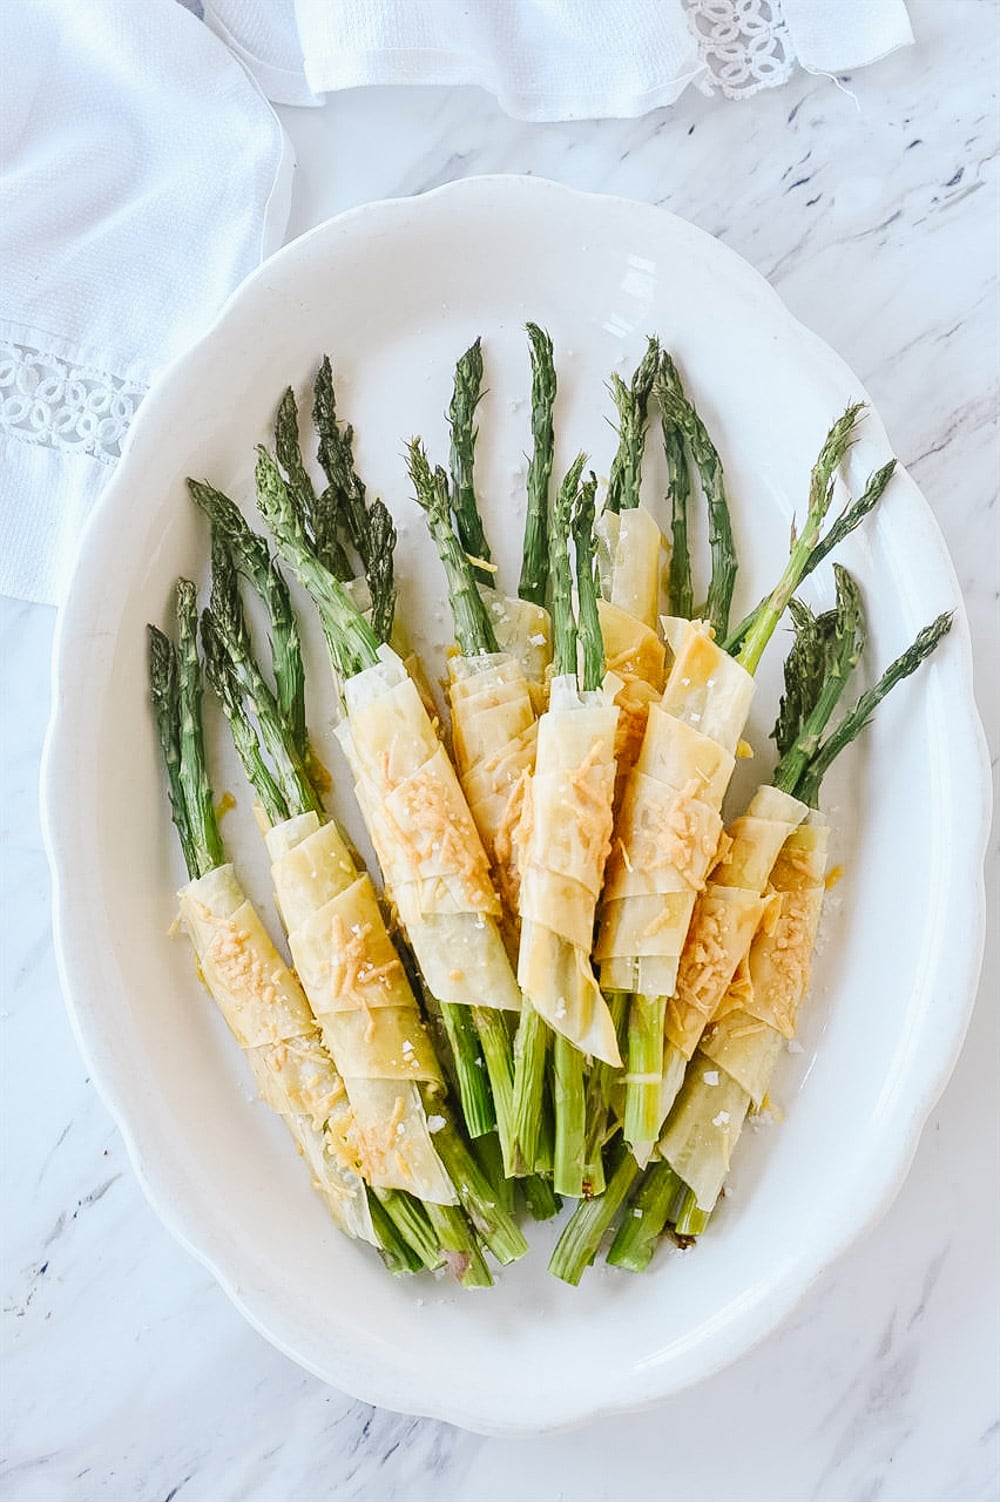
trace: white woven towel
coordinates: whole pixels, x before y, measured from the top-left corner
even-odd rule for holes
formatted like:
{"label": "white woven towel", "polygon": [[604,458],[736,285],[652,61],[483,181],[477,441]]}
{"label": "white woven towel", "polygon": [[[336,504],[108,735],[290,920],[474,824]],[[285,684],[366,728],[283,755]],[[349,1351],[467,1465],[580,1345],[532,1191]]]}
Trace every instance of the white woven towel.
{"label": "white woven towel", "polygon": [[205,17],[249,67],[271,99],[288,104],[320,104],[329,91],[376,84],[476,84],[494,94],[507,114],[534,121],[636,116],[674,101],[690,82],[738,98],[786,81],[796,63],[813,72],[834,73],[872,62],[913,39],[904,0],[335,0],[203,0]]}
{"label": "white woven towel", "polygon": [[0,110],[0,569],[0,592],[51,604],[61,597],[85,516],[113,468],[132,412],[156,373],[203,332],[232,290],[283,239],[292,177],[280,125],[257,86],[207,26],[173,0],[34,1],[0,6],[0,55],[9,60]]}
{"label": "white woven towel", "polygon": [[202,0],[208,27],[175,0],[33,0],[0,5],[0,56],[11,59],[0,104],[0,560],[0,592],[52,603],[61,597],[84,519],[118,457],[132,413],[154,375],[204,331],[230,292],[283,237],[292,166],[280,127],[267,100],[318,105],[330,90],[373,84],[478,84],[494,93],[508,112],[534,120],[637,115],[674,100],[691,81],[738,98],[786,79],[796,62],[823,73],[865,64],[912,40],[904,0],[556,0]]}

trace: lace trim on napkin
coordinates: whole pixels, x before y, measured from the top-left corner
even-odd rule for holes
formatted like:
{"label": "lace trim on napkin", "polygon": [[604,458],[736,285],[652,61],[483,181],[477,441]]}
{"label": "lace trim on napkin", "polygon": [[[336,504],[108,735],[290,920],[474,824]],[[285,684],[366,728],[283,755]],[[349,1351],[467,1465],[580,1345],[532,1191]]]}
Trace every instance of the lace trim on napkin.
{"label": "lace trim on napkin", "polygon": [[708,71],[707,76],[697,82],[708,93],[720,92],[729,99],[747,98],[765,88],[780,86],[788,80],[797,62],[779,0],[685,0],[689,24],[697,40],[700,56]]}
{"label": "lace trim on napkin", "polygon": [[109,465],[117,461],[127,429],[146,388],[109,372],[63,359],[36,347],[0,338],[0,432],[34,444],[76,454],[87,454]]}

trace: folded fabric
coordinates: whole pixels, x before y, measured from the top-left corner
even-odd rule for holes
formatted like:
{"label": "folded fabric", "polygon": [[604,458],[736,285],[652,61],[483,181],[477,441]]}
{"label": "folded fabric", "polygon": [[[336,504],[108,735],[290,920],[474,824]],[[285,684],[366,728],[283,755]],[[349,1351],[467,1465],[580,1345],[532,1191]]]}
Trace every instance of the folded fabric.
{"label": "folded fabric", "polygon": [[869,63],[913,39],[904,0],[733,0],[474,0],[263,0],[204,0],[205,18],[252,71],[270,98],[288,104],[320,104],[327,92],[372,84],[476,84],[494,94],[508,115],[534,121],[636,116],[674,101],[690,83],[737,99],[786,81],[797,63],[812,72],[835,72]]}
{"label": "folded fabric", "polygon": [[133,412],[155,374],[206,330],[231,291],[283,238],[290,194],[291,163],[280,124],[254,81],[206,26],[174,0],[101,0],[85,6],[73,0],[36,0],[0,7],[0,52],[8,61],[0,123],[0,436],[0,592],[49,603],[59,600],[87,512],[112,470]]}
{"label": "folded fabric", "polygon": [[8,59],[0,119],[0,592],[55,603],[63,592],[87,512],[112,471],[133,414],[154,375],[205,331],[232,290],[283,240],[290,197],[292,155],[268,101],[319,105],[329,91],[370,84],[477,84],[493,93],[509,114],[533,120],[636,116],[674,101],[690,82],[739,98],[785,80],[795,64],[828,73],[867,63],[912,40],[904,0],[669,0],[234,0],[202,0],[206,25],[176,0],[37,0],[0,6],[0,54]]}

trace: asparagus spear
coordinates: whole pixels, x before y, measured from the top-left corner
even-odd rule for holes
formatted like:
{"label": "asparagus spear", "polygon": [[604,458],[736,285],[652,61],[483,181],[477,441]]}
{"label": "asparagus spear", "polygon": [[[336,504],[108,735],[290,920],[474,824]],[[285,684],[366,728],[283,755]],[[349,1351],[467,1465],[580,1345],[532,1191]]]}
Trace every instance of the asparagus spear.
{"label": "asparagus spear", "polygon": [[[611,829],[614,782],[614,734],[619,710],[599,686],[603,677],[603,647],[597,614],[592,535],[594,476],[580,489],[584,457],[580,454],[562,483],[550,521],[549,552],[555,669],[550,706],[539,722],[537,764],[526,798],[528,832],[522,852],[521,928],[518,973],[525,999],[516,1052],[515,1105],[519,1147],[524,1160],[531,1164],[548,1047],[546,1033],[551,1030],[556,1131],[554,1181],[558,1193],[578,1196],[599,1187],[588,1180],[585,1158],[587,1142],[585,1056],[589,1053],[616,1066],[620,1061],[614,1022],[591,971],[589,959],[595,908]],[[573,614],[569,537],[574,528],[581,548],[577,561],[577,583],[581,601],[579,620]]]}
{"label": "asparagus spear", "polygon": [[[447,477],[440,467],[432,471],[420,439],[412,439],[408,449],[408,467],[417,502],[423,510],[446,573],[456,638],[462,654],[467,657],[497,652],[498,648],[490,618],[477,588],[472,563],[460,543],[452,521]],[[495,1118],[506,1165],[512,1169],[513,1114],[513,1065],[509,1036],[502,1018],[492,1007],[472,1007],[470,1017],[483,1050],[495,1116],[490,1118],[481,1068],[475,1069],[473,1078],[460,1066],[459,1073],[467,1093],[462,1093],[463,1107],[471,1132],[476,1125],[488,1130]],[[443,1003],[441,1012],[451,1039],[460,1044],[464,1036],[457,1031],[462,1019],[450,1018],[451,1007]]]}
{"label": "asparagus spear", "polygon": [[487,586],[493,585],[492,571],[480,565],[490,563],[491,557],[477,502],[474,480],[475,450],[478,432],[475,422],[476,409],[482,397],[483,363],[481,341],[478,337],[459,359],[455,371],[453,394],[448,413],[451,438],[450,456],[451,504],[456,528],[462,547],[472,561],[473,575],[477,582]]}
{"label": "asparagus spear", "polygon": [[619,419],[619,444],[612,462],[605,505],[613,514],[639,506],[641,465],[646,436],[648,405],[660,360],[660,349],[657,339],[651,336],[647,342],[647,348],[628,386],[616,372],[611,374],[611,387]]}
{"label": "asparagus spear", "polygon": [[687,1190],[683,1182],[667,1163],[659,1161],[650,1165],[643,1174],[637,1190],[628,1203],[628,1212],[623,1216],[606,1259],[610,1264],[635,1272],[644,1271],[653,1255],[665,1225],[676,1215]]}
{"label": "asparagus spear", "polygon": [[596,570],[594,528],[595,523],[597,478],[592,471],[587,480],[581,484],[570,521],[575,553],[575,574],[577,586],[578,635],[581,661],[579,671],[580,685],[584,692],[592,692],[601,688],[605,672],[604,645],[598,608],[598,583]]}
{"label": "asparagus spear", "polygon": [[851,444],[864,409],[863,403],[850,405],[830,430],[812,472],[806,521],[801,534],[793,538],[785,570],[773,590],[756,609],[751,623],[733,654],[752,674],[755,670],[765,647],[789,601],[808,570],[820,537],[821,528],[833,499],[835,477]]}
{"label": "asparagus spear", "polygon": [[675,617],[690,619],[694,613],[692,572],[688,530],[688,518],[691,494],[691,472],[683,434],[661,405],[661,427],[668,472],[668,500],[671,517],[671,548],[668,579],[669,609]]}
{"label": "asparagus spear", "polygon": [[553,414],[557,385],[551,337],[534,323],[529,322],[526,327],[531,345],[532,380],[531,415],[533,450],[527,481],[527,499],[522,566],[519,587],[519,596],[538,605],[545,605],[548,580],[548,536],[549,496],[554,448]]}
{"label": "asparagus spear", "polygon": [[[518,876],[514,839],[524,778],[534,765],[535,725],[534,669],[539,668],[543,610],[529,601],[507,601],[494,590],[489,571],[477,569],[476,559],[489,560],[488,546],[476,499],[473,469],[475,433],[472,422],[482,380],[482,360],[478,341],[458,362],[450,414],[452,427],[451,487],[439,466],[432,470],[422,446],[416,439],[409,446],[408,463],[414,488],[445,570],[459,652],[449,659],[449,696],[456,767],[484,846],[491,860],[505,907],[504,929],[515,953]],[[524,1180],[530,1210],[539,1219],[555,1213],[556,1204],[550,1187],[529,1179]],[[540,1160],[548,1157],[548,1116],[546,1112]],[[481,1067],[472,1087],[483,1091]],[[446,1026],[458,1018],[441,1017]]]}
{"label": "asparagus spear", "polygon": [[[353,577],[353,569],[346,575],[338,571],[333,539],[346,559],[348,548],[352,548],[360,560],[368,590],[373,631],[381,642],[391,639],[396,601],[394,570],[395,529],[389,511],[379,498],[369,502],[365,485],[356,469],[353,451],[353,427],[349,424],[338,424],[330,358],[324,357],[314,385],[313,419],[319,438],[317,455],[328,481],[327,489],[313,505],[313,533],[316,555],[340,579]],[[276,432],[278,460],[294,483],[294,470],[288,469],[279,438],[283,411],[279,408]],[[293,496],[297,494],[295,483],[291,484]]]}
{"label": "asparagus spear", "polygon": [[609,1152],[607,1187],[603,1193],[580,1204],[564,1228],[550,1258],[549,1272],[574,1286],[579,1283],[586,1268],[593,1260],[605,1235],[616,1218],[639,1171],[638,1166],[620,1138]]}
{"label": "asparagus spear", "polygon": [[[722,468],[718,453],[695,407],[685,394],[679,373],[669,354],[663,351],[654,388],[665,426],[671,425],[674,431],[668,443],[668,459],[673,457],[672,476],[674,523],[681,522],[681,555],[671,574],[671,592],[677,589],[684,604],[690,587],[686,523],[687,501],[687,470],[676,451],[678,439],[687,445],[697,466],[708,509],[711,556],[711,580],[704,614],[720,639],[725,637],[737,571],[737,562]],[[676,532],[673,545],[677,548]]]}
{"label": "asparagus spear", "polygon": [[[546,1077],[552,1034],[525,995],[515,1044],[514,1109],[513,1129],[518,1163],[523,1172],[530,1172],[539,1162],[539,1135],[541,1128]],[[554,632],[554,672],[558,677],[576,673],[577,631],[572,609],[572,578],[568,550],[569,519],[586,459],[582,453],[577,456],[564,479],[546,532],[548,556],[545,562],[551,591],[551,610]],[[566,1112],[577,1102],[572,1089],[574,1064],[562,1058],[563,1070],[556,1102],[557,1118],[562,1105],[564,1152],[568,1143]]]}
{"label": "asparagus spear", "polygon": [[251,531],[239,509],[232,500],[207,482],[189,479],[187,483],[192,498],[210,520],[214,529],[224,538],[228,552],[240,573],[266,602],[271,626],[272,658],[278,702],[284,719],[290,723],[299,752],[304,759],[308,756],[305,716],[304,676],[299,636],[287,584],[273,560],[265,542]]}
{"label": "asparagus spear", "polygon": [[474,565],[462,543],[451,513],[451,498],[447,476],[440,466],[432,470],[420,438],[413,438],[408,445],[407,464],[417,503],[421,507],[445,570],[457,642],[463,655],[470,657],[497,652],[499,648],[490,618],[477,587]]}
{"label": "asparagus spear", "polygon": [[[811,550],[800,573],[800,583],[857,527],[874,508],[881,498],[896,469],[897,461],[893,458],[869,477],[861,497],[847,504],[841,514]],[[726,650],[735,655],[740,649],[747,634],[766,605],[766,598],[747,614],[725,641]]]}

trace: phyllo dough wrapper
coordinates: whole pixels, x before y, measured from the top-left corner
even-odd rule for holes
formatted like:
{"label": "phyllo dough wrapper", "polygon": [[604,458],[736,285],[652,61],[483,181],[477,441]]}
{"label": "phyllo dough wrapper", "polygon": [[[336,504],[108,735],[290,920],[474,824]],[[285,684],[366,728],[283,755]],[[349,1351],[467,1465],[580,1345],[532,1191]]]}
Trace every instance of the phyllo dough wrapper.
{"label": "phyllo dough wrapper", "polygon": [[616,1065],[621,1064],[613,1021],[591,967],[590,955],[594,916],[610,842],[615,773],[614,742],[618,713],[612,698],[617,685],[594,692],[580,693],[574,676],[553,679],[548,710],[539,722],[535,772],[526,790],[518,839],[521,862],[521,936],[517,974],[522,990],[545,1021],[582,1051]]}
{"label": "phyllo dough wrapper", "polygon": [[280,955],[236,877],[233,865],[227,863],[191,882],[178,893],[180,920],[194,947],[202,979],[246,1056],[259,1091],[269,1106],[283,1116],[335,1221],[350,1235],[375,1243],[365,1188],[357,1171],[359,1157],[355,1120],[342,1079],[325,1047],[302,988]]}
{"label": "phyllo dough wrapper", "polygon": [[455,1192],[432,1144],[419,1083],[444,1088],[441,1071],[408,978],[389,935],[370,878],[359,872],[337,826],[309,813],[275,826],[267,834],[273,882],[296,968],[325,1042],[343,1078],[354,1114],[359,1151],[366,1178],[376,1188],[409,1190],[420,1198],[438,1203],[456,1203]]}
{"label": "phyllo dough wrapper", "polygon": [[429,988],[441,1002],[520,1010],[520,993],[499,930],[500,903],[492,883],[489,861],[456,774],[439,741],[415,687],[394,652],[382,646],[377,664],[348,680],[344,688],[349,715],[337,732],[354,775],[357,795],[390,895]]}

